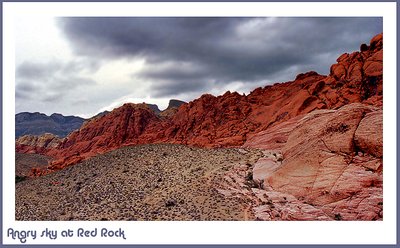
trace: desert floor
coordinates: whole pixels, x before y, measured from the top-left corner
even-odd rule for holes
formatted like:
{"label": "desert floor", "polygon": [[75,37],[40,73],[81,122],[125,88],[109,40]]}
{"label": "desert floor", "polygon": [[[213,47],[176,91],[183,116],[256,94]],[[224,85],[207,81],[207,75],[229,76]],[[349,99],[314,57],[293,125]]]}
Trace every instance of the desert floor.
{"label": "desert floor", "polygon": [[235,166],[246,164],[250,167],[263,155],[259,150],[227,149],[207,149],[191,147],[182,145],[160,144],[153,144],[122,148],[93,158],[65,169],[45,176],[16,183],[16,220],[192,220],[251,220],[256,218],[249,209],[249,202],[244,198],[222,196],[215,187],[222,179],[225,173]]}

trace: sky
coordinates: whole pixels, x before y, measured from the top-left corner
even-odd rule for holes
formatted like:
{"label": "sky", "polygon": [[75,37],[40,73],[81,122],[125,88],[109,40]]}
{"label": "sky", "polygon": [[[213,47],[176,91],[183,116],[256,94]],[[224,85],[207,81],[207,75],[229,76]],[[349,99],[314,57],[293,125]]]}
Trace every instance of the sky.
{"label": "sky", "polygon": [[362,43],[369,44],[370,39],[375,35],[382,32],[382,18],[340,17],[312,17],[308,18],[282,17],[243,18],[225,17],[87,17],[31,18],[27,17],[18,19],[15,26],[16,48],[16,113],[23,112],[60,113],[64,115],[75,115],[87,118],[105,110],[111,110],[127,102],[157,104],[162,111],[167,107],[169,99],[179,99],[187,102],[195,99],[206,93],[220,95],[229,90],[247,94],[258,87],[275,83],[294,80],[297,74],[313,70],[321,74],[329,74],[330,67],[342,53],[358,51]]}

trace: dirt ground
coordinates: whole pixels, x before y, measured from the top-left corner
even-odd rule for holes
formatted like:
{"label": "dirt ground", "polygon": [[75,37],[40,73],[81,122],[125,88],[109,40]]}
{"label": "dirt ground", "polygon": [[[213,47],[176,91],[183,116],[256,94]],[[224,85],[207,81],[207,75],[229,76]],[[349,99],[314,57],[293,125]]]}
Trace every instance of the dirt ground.
{"label": "dirt ground", "polygon": [[249,210],[249,204],[245,198],[229,197],[224,196],[217,191],[213,185],[220,180],[227,171],[239,164],[254,164],[262,154],[259,150],[227,149],[207,149],[167,144],[154,144],[129,147],[125,147],[93,158],[60,171],[41,177],[20,182],[16,184],[16,220],[153,220],[250,220],[255,218]]}

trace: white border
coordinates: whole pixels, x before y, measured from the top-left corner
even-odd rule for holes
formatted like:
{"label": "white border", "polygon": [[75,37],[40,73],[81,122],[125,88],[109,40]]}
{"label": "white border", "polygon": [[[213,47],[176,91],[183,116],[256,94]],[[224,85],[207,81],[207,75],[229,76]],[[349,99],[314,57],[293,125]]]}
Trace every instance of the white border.
{"label": "white border", "polygon": [[[61,231],[68,228],[75,230],[79,227],[90,229],[106,227],[112,229],[122,227],[128,239],[81,238],[65,239],[60,237],[56,240],[42,239],[28,240],[28,244],[396,244],[396,70],[396,3],[375,3],[371,2],[349,3],[244,3],[237,2],[203,3],[88,3],[16,3],[4,2],[3,8],[3,122],[3,240],[5,244],[20,243],[7,237],[6,232],[9,227],[19,230],[41,230],[47,227]],[[14,175],[14,160],[15,70],[15,56],[13,20],[19,16],[188,16],[378,16],[384,18],[384,155],[384,221],[378,222],[283,222],[120,222],[14,222],[15,198],[14,177],[9,175]]]}

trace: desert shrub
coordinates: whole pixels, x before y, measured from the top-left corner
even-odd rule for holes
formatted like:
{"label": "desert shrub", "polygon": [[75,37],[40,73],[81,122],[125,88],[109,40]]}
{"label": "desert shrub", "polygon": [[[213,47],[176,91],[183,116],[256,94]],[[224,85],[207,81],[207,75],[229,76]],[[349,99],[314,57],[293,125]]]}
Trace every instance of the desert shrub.
{"label": "desert shrub", "polygon": [[342,217],[340,213],[338,213],[334,215],[334,219],[339,221],[342,220]]}
{"label": "desert shrub", "polygon": [[260,186],[261,185],[253,180],[253,175],[252,171],[248,171],[245,177],[245,184],[250,188],[259,188]]}
{"label": "desert shrub", "polygon": [[252,171],[248,171],[245,178],[247,182],[248,181],[252,181],[253,179],[253,175]]}
{"label": "desert shrub", "polygon": [[25,176],[16,175],[15,178],[15,183],[18,183],[26,180],[28,178]]}
{"label": "desert shrub", "polygon": [[176,200],[172,199],[169,199],[165,202],[165,206],[168,207],[172,207],[176,205]]}
{"label": "desert shrub", "polygon": [[341,124],[333,126],[329,126],[326,130],[326,133],[333,133],[335,132],[344,133],[349,130],[349,126],[343,123],[341,123]]}

